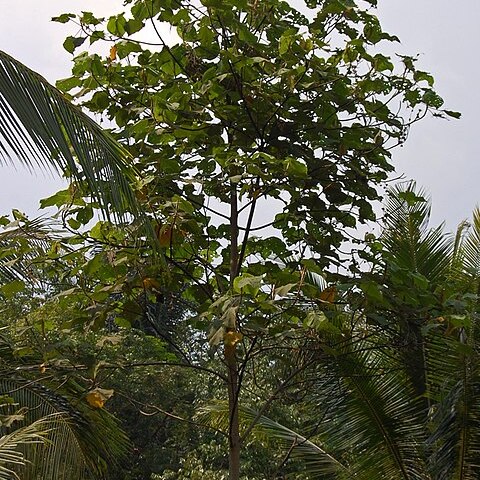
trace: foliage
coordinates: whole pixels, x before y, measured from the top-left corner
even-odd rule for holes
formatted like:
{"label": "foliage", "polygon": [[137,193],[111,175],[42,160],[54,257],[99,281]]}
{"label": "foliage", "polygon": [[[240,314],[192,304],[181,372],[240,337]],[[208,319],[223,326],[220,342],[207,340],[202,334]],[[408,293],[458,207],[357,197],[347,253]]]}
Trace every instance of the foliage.
{"label": "foliage", "polygon": [[[284,2],[205,2],[198,7],[188,2],[127,1],[130,10],[105,20],[85,12],[76,19],[82,30],[78,37],[69,37],[64,46],[70,51],[95,42],[103,54],[82,52],[74,58],[73,76],[58,82],[58,87],[83,100],[84,106],[116,123],[115,136],[128,146],[140,173],[139,194],[158,225],[160,241],[170,252],[173,261],[198,265],[187,272],[195,277],[214,256],[228,263],[229,247],[221,242],[230,231],[230,216],[220,204],[230,204],[233,192],[239,203],[240,231],[245,232],[241,260],[254,253],[266,258],[272,254],[284,259],[308,246],[322,267],[336,260],[335,251],[345,236],[341,229],[375,218],[370,203],[379,197],[374,187],[391,171],[390,148],[404,141],[409,125],[429,110],[438,113],[443,101],[432,91],[433,77],[416,69],[414,58],[404,57],[399,67],[378,51],[381,42],[398,40],[385,32],[363,2],[309,2],[307,15]],[[270,238],[251,238],[256,204],[273,199],[279,207],[260,222],[281,233],[282,243]],[[142,31],[153,27],[156,41],[142,43]],[[179,36],[163,37],[165,23]],[[55,19],[63,23],[72,19],[73,15],[65,14]],[[217,272],[223,276],[230,270],[225,264]],[[192,258],[194,252],[200,252],[202,261]],[[405,118],[396,113],[401,104]]]}
{"label": "foliage", "polygon": [[[136,194],[157,235],[157,246],[141,241],[134,228],[100,222],[86,233],[89,189],[73,180],[74,201],[65,202],[59,194],[46,203],[59,205],[65,226],[77,231],[70,242],[90,242],[98,247],[84,249],[77,260],[71,289],[63,296],[82,305],[82,319],[97,329],[111,321],[124,328],[148,316],[150,307],[169,300],[182,306],[185,315],[177,326],[191,338],[186,344],[180,337],[164,337],[182,367],[207,372],[224,383],[229,399],[229,479],[240,477],[240,448],[246,444],[253,425],[240,434],[239,407],[254,400],[246,393],[252,381],[264,411],[302,379],[316,359],[296,353],[316,349],[308,333],[315,329],[326,335],[339,332],[332,307],[336,293],[322,292],[314,280],[328,268],[341,265],[339,248],[347,237],[346,228],[374,219],[372,202],[379,198],[376,186],[391,172],[390,149],[404,141],[410,125],[426,114],[453,115],[441,109],[443,102],[433,89],[433,77],[416,68],[415,58],[403,57],[397,66],[382,51],[382,44],[399,40],[383,31],[371,10],[376,2],[312,1],[297,7],[275,0],[261,2],[205,1],[198,5],[185,1],[172,2],[126,0],[127,11],[103,20],[86,11],[80,15],[64,14],[54,20],[64,23],[75,19],[82,32],[63,43],[69,53],[89,42],[99,53],[82,52],[74,58],[73,76],[58,82],[57,86],[92,112],[101,114],[114,125],[112,132],[130,153],[139,175],[136,181]],[[256,381],[256,367],[274,364],[276,373]],[[162,34],[165,23],[179,36],[169,40]],[[155,40],[143,41],[147,27],[153,29]],[[295,361],[286,362],[286,351]]]}
{"label": "foliage", "polygon": [[[88,41],[99,53],[82,52],[74,58],[73,76],[56,84],[66,96],[107,120],[122,148],[87,119],[76,138],[71,132],[84,116],[41,79],[9,57],[0,55],[3,70],[13,69],[26,93],[34,80],[40,93],[26,99],[38,104],[39,119],[51,130],[33,130],[10,83],[0,84],[0,103],[17,135],[9,150],[21,153],[54,154],[72,185],[42,202],[44,207],[57,205],[64,234],[57,236],[18,214],[1,239],[5,255],[0,260],[0,272],[6,281],[0,293],[20,319],[14,326],[25,330],[24,345],[13,349],[23,361],[52,371],[51,385],[26,370],[37,381],[60,392],[89,412],[99,413],[112,385],[124,395],[113,395],[111,403],[117,413],[134,419],[133,408],[184,422],[174,427],[138,419],[150,435],[160,435],[172,464],[145,449],[131,462],[123,477],[211,475],[235,480],[263,475],[351,475],[361,478],[420,478],[426,470],[422,448],[426,441],[422,421],[429,413],[427,402],[410,400],[426,393],[431,383],[438,395],[442,376],[429,378],[424,336],[437,333],[430,323],[441,314],[458,316],[466,304],[451,306],[439,293],[445,278],[444,270],[475,256],[464,247],[454,261],[440,232],[425,232],[425,215],[413,192],[402,192],[383,238],[373,241],[366,257],[376,265],[372,272],[352,281],[334,272],[346,263],[339,252],[350,227],[375,219],[372,203],[379,199],[378,186],[392,170],[390,149],[404,142],[410,126],[428,113],[457,117],[457,113],[441,109],[443,102],[433,89],[433,77],[417,68],[414,57],[401,57],[397,65],[381,51],[383,44],[399,40],[383,31],[372,10],[377,1],[315,0],[296,6],[277,0],[258,2],[205,0],[197,5],[188,1],[125,0],[127,11],[103,20],[90,13],[59,15],[57,22],[77,21],[81,34],[65,39],[64,48],[73,54]],[[220,398],[228,398],[222,424],[205,424],[194,412]],[[122,212],[138,214],[138,203],[156,239],[145,234],[144,224],[122,222]],[[96,210],[112,207],[119,223],[102,220],[92,225]],[[475,391],[466,366],[460,397]],[[317,427],[302,435],[294,433],[316,417]],[[111,452],[109,444],[100,449],[99,471]],[[179,36],[168,40],[162,32],[166,23]],[[255,472],[255,456],[262,451],[262,473]],[[126,424],[138,446],[142,441],[132,424]],[[36,230],[44,233],[42,240],[25,234]],[[93,418],[92,434],[103,419]],[[269,431],[278,441],[267,446]],[[156,39],[144,39],[149,28]],[[152,454],[142,465],[141,453]],[[19,123],[11,120],[11,112],[17,112]],[[430,424],[444,425],[443,417]]]}
{"label": "foliage", "polygon": [[128,154],[112,137],[79,109],[66,100],[62,94],[38,74],[4,52],[0,52],[0,111],[2,118],[0,125],[0,161],[20,162],[32,169],[34,165],[45,168],[60,171],[89,186],[91,198],[108,218],[111,208],[119,219],[127,211],[138,213],[135,208],[136,204],[127,178],[132,178],[132,171],[127,162]]}
{"label": "foliage", "polygon": [[[324,478],[325,468],[331,458],[346,467],[345,475],[340,469],[334,478],[435,479],[477,478],[478,474],[476,455],[478,447],[478,347],[477,343],[478,271],[471,266],[478,244],[479,212],[475,210],[473,225],[463,221],[456,236],[448,237],[438,228],[428,228],[429,203],[410,184],[394,190],[391,194],[384,230],[378,240],[370,236],[371,248],[376,261],[371,273],[364,274],[358,286],[346,294],[350,301],[338,309],[337,319],[341,333],[329,337],[313,371],[313,387],[305,398],[312,424],[309,435],[264,417],[256,427],[259,432],[291,443],[294,452],[304,460],[311,478]],[[432,259],[440,259],[443,269]]]}
{"label": "foliage", "polygon": [[[54,332],[55,326],[59,326],[58,318],[65,318],[66,310],[56,311],[41,298],[28,298],[24,291],[11,298],[5,298],[0,316],[2,331],[0,343],[0,369],[2,376],[0,383],[0,392],[11,400],[3,405],[1,411],[2,417],[18,419],[11,427],[11,422],[3,423],[2,432],[14,435],[16,428],[26,428],[30,425],[48,425],[48,441],[45,445],[31,444],[22,453],[27,465],[19,471],[23,478],[67,479],[74,478],[82,479],[103,478],[107,470],[123,461],[129,449],[129,442],[114,418],[101,408],[89,405],[88,399],[91,392],[100,391],[98,384],[88,380],[88,375],[80,371],[87,367],[73,368],[67,359],[81,356],[71,349],[76,343],[64,333]],[[18,302],[22,302],[19,310]]]}
{"label": "foliage", "polygon": [[10,480],[13,478],[19,478],[15,471],[20,467],[25,467],[26,461],[24,454],[18,447],[33,446],[45,443],[49,431],[52,426],[51,422],[54,418],[43,418],[29,425],[16,429],[11,433],[3,435],[0,439],[0,479],[5,480]]}

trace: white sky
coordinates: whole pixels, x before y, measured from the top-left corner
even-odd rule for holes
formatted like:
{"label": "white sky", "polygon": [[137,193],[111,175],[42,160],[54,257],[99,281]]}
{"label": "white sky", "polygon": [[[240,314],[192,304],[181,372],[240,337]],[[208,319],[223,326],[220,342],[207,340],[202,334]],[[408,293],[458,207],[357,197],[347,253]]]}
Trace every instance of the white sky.
{"label": "white sky", "polygon": [[[431,193],[433,200],[433,223],[445,220],[450,230],[462,219],[468,217],[476,204],[480,203],[477,182],[480,175],[479,148],[476,113],[480,104],[479,73],[477,50],[480,43],[480,30],[478,26],[480,3],[475,0],[379,0],[379,18],[385,30],[400,37],[403,43],[394,49],[399,53],[422,55],[418,66],[432,73],[436,79],[437,92],[445,99],[447,109],[462,111],[461,121],[444,121],[430,117],[414,127],[405,146],[394,151],[393,156],[398,172],[415,179]],[[51,17],[65,12],[92,11],[96,14],[107,16],[122,10],[122,0],[22,0],[15,2],[11,0],[0,0],[0,49],[12,55],[53,82],[70,74],[71,56],[63,49],[62,44],[65,37],[76,33],[73,26],[49,22]],[[40,199],[53,193],[62,185],[44,173],[30,174],[21,168],[17,172],[12,168],[0,167],[0,216],[14,207],[34,215]]]}

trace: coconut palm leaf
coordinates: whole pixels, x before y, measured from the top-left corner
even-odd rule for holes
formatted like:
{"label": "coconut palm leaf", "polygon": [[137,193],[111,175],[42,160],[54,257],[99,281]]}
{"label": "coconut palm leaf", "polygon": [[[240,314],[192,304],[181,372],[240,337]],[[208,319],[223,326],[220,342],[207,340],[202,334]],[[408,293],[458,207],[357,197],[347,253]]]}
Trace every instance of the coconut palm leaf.
{"label": "coconut palm leaf", "polygon": [[[0,285],[17,280],[32,280],[35,261],[44,256],[55,242],[61,239],[60,231],[57,231],[55,223],[48,219],[40,218],[35,218],[37,219],[17,221],[9,228],[0,233]],[[68,247],[65,244],[63,248]]]}
{"label": "coconut palm leaf", "polygon": [[[343,478],[348,479],[352,478],[349,469],[330,454],[319,444],[289,428],[264,415],[259,415],[256,410],[243,405],[239,407],[241,426],[242,430],[246,430],[253,421],[255,425],[251,432],[253,441],[276,441],[284,451],[288,454],[289,458],[301,460],[312,479],[331,479]],[[229,414],[228,403],[224,401],[214,401],[202,407],[197,413],[197,417],[220,430],[228,431]]]}
{"label": "coconut palm leaf", "polygon": [[480,210],[477,206],[473,213],[473,220],[469,228],[463,236],[459,248],[459,254],[461,257],[461,274],[459,280],[468,291],[477,294],[480,280]]}
{"label": "coconut palm leaf", "polygon": [[377,346],[361,341],[351,341],[345,343],[331,363],[328,370],[332,380],[337,386],[334,398],[325,399],[324,391],[332,398],[331,390],[320,389],[318,393],[318,405],[334,401],[335,406],[326,418],[328,427],[325,431],[325,435],[334,451],[343,453],[350,461],[350,466],[356,474],[351,478],[395,480],[401,479],[408,480],[428,478],[422,456],[422,449],[424,434],[419,407],[400,360],[392,349]]}
{"label": "coconut palm leaf", "polygon": [[0,162],[18,162],[32,168],[36,166],[66,173],[81,182],[86,181],[91,195],[108,218],[112,211],[115,218],[123,218],[124,212],[137,213],[137,203],[128,182],[135,177],[128,152],[105,131],[79,109],[68,101],[61,93],[38,74],[4,52],[0,51]]}
{"label": "coconut palm leaf", "polygon": [[[432,477],[439,480],[472,480],[480,477],[480,465],[478,461],[480,454],[480,366],[475,345],[475,325],[454,329],[446,325],[447,333],[433,331],[427,338],[427,376],[429,388],[429,396],[432,403],[431,434],[427,442],[431,452],[429,461]],[[465,324],[470,323],[469,319],[464,319]]]}
{"label": "coconut palm leaf", "polygon": [[382,240],[389,254],[387,261],[394,261],[396,265],[407,270],[421,274],[431,281],[435,281],[443,279],[450,265],[452,245],[448,238],[444,235],[442,227],[434,228],[428,228],[431,208],[429,201],[425,199],[425,193],[422,189],[417,191],[415,182],[400,184],[392,188],[389,192],[386,210],[384,228],[382,232]]}
{"label": "coconut palm leaf", "polygon": [[[76,479],[80,480],[101,477],[110,465],[116,465],[128,449],[128,440],[113,417],[102,409],[92,409],[82,397],[81,390],[71,382],[68,383],[69,392],[65,393],[67,384],[62,386],[63,396],[34,381],[27,381],[21,378],[14,378],[10,375],[5,375],[0,381],[0,393],[10,396],[19,405],[28,409],[25,418],[25,422],[33,422],[46,417],[52,418],[49,442],[45,445],[35,445],[25,450],[25,458],[28,462],[22,473],[24,479],[65,480]],[[69,402],[66,398],[65,394],[74,395]]]}
{"label": "coconut palm leaf", "polygon": [[0,480],[4,480],[21,479],[15,471],[22,471],[27,463],[24,453],[25,448],[34,448],[39,445],[45,445],[48,434],[53,430],[55,421],[55,416],[49,416],[38,420],[26,426],[16,429],[12,432],[4,435],[0,437]]}
{"label": "coconut palm leaf", "polygon": [[[315,434],[300,433],[266,416],[257,417],[257,412],[245,406],[240,407],[241,421],[244,429],[255,419],[257,423],[252,433],[257,440],[275,439],[289,456],[301,462],[309,478],[318,479],[403,480],[425,480],[430,479],[423,456],[423,448],[425,436],[421,413],[401,364],[392,351],[377,350],[362,342],[346,342],[340,351],[311,375],[318,380],[318,390],[315,396],[316,404]],[[217,428],[227,430],[229,417],[226,402],[216,402],[201,409],[200,416]]]}

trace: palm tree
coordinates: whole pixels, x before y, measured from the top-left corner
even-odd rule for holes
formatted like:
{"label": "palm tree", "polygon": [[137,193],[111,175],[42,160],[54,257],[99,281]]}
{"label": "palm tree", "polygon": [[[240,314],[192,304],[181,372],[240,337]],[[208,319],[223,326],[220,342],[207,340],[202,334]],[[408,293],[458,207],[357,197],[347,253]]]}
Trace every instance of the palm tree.
{"label": "palm tree", "polygon": [[22,460],[8,468],[20,474],[23,480],[35,480],[39,478],[46,480],[90,480],[96,478],[103,478],[108,470],[118,465],[120,460],[126,456],[129,444],[126,436],[120,428],[116,419],[103,409],[91,408],[85,400],[82,389],[70,379],[60,386],[39,381],[30,375],[22,375],[4,371],[0,383],[0,393],[13,399],[14,403],[5,405],[1,410],[1,414],[15,414],[12,409],[15,405],[22,406],[19,421],[10,428],[1,427],[5,439],[21,437],[22,432],[29,432],[34,435],[35,441],[8,443],[4,448],[0,438],[0,466],[3,462],[2,454],[8,451]]}

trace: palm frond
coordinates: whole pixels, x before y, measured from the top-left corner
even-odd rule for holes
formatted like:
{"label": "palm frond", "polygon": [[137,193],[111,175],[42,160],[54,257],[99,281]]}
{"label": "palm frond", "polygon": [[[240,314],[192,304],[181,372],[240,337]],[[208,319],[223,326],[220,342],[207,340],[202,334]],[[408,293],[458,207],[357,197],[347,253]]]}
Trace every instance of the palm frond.
{"label": "palm frond", "polygon": [[480,210],[477,206],[473,212],[473,221],[469,229],[464,237],[460,247],[462,258],[462,271],[466,286],[473,293],[477,293],[478,287],[480,280]]}
{"label": "palm frond", "polygon": [[472,480],[480,477],[480,465],[478,461],[480,453],[480,367],[474,347],[474,325],[467,332],[461,329],[446,336],[433,331],[427,338],[427,376],[430,396],[433,401],[431,424],[431,434],[428,440],[428,445],[431,452],[429,463],[433,478],[440,480],[455,479]]}
{"label": "palm frond", "polygon": [[48,436],[51,432],[58,415],[54,415],[42,418],[26,426],[19,428],[8,434],[3,435],[0,439],[0,480],[5,480],[20,479],[16,471],[22,471],[27,464],[27,460],[24,453],[26,447],[30,448],[45,444]]}
{"label": "palm frond", "polygon": [[330,389],[320,387],[317,393],[319,407],[334,402],[333,408],[325,412],[325,425],[324,434],[330,448],[343,458],[347,459],[354,474],[351,478],[368,479],[399,480],[428,479],[422,455],[424,432],[421,420],[421,411],[400,360],[393,350],[358,341],[348,342],[328,366],[324,375],[329,375],[336,388]]}
{"label": "palm frond", "polygon": [[66,398],[35,382],[5,377],[0,382],[0,393],[8,395],[18,404],[29,409],[25,416],[25,422],[31,422],[56,414],[48,444],[25,450],[25,457],[28,462],[25,472],[26,478],[41,478],[47,480],[89,479],[93,476],[102,476],[109,466],[116,464],[128,451],[128,440],[113,417],[102,409],[92,409],[81,397],[81,393],[75,389],[70,393],[78,397],[74,408]]}
{"label": "palm frond", "polygon": [[17,221],[16,224],[5,230],[0,233],[0,285],[15,280],[32,280],[32,268],[36,259],[45,255],[54,243],[61,238],[60,233],[56,229],[55,223],[50,220],[42,218],[38,218],[30,220],[25,219],[21,222]]}
{"label": "palm frond", "polygon": [[[246,406],[240,406],[239,411],[242,429],[245,430],[252,422],[256,422],[252,431],[253,441],[276,441],[289,458],[301,460],[311,479],[352,478],[348,468],[330,454],[321,446],[310,439],[264,415],[258,415],[257,411]],[[229,413],[227,401],[214,401],[198,410],[197,416],[216,428],[226,431],[228,430]]]}
{"label": "palm frond", "polygon": [[425,199],[425,193],[422,189],[417,191],[415,183],[411,182],[406,185],[400,184],[390,190],[386,210],[384,229],[382,233],[382,240],[389,254],[390,260],[394,261],[401,268],[424,275],[428,279],[433,281],[443,278],[448,270],[450,263],[452,246],[450,241],[443,233],[442,227],[428,228],[431,207],[429,201]]}
{"label": "palm frond", "polygon": [[68,172],[74,179],[87,182],[91,195],[108,218],[111,211],[119,219],[127,212],[136,214],[138,209],[136,200],[129,183],[134,176],[128,152],[105,131],[79,109],[73,105],[55,88],[42,77],[15,59],[4,52],[0,51],[0,161],[20,162],[30,168],[36,166],[57,171]]}

